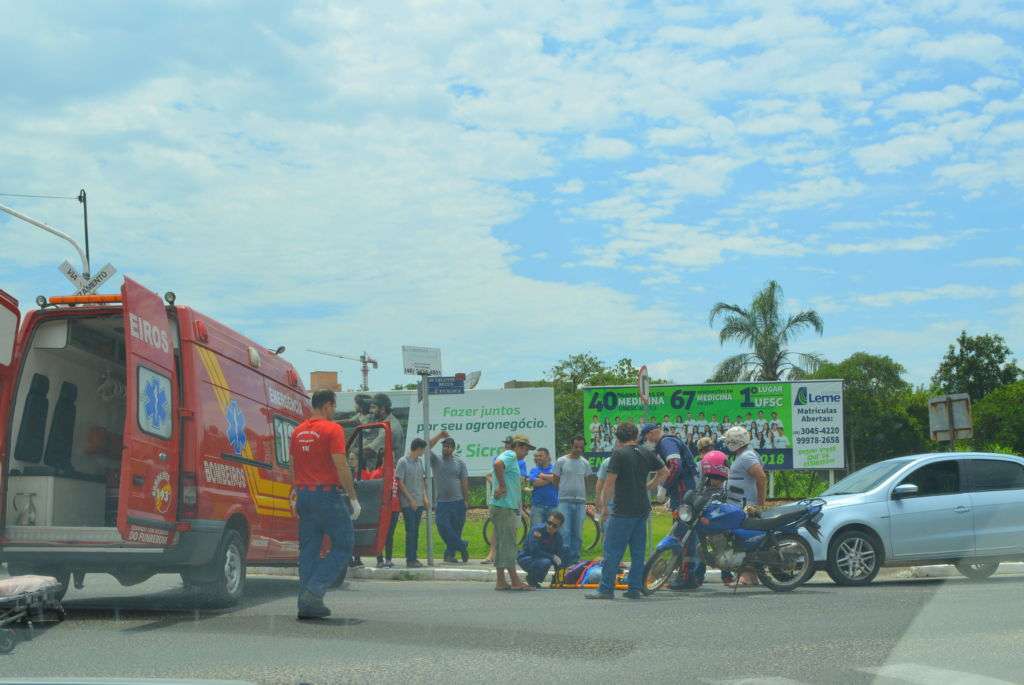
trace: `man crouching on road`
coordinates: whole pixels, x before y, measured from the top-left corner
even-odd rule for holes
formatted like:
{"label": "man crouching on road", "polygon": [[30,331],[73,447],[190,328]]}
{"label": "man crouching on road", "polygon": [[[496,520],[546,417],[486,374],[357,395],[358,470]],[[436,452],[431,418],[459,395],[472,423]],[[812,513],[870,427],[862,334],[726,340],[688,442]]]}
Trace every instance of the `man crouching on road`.
{"label": "man crouching on road", "polygon": [[[323,604],[323,597],[328,587],[337,580],[343,580],[354,545],[354,520],[358,518],[361,511],[346,458],[344,429],[332,420],[335,410],[335,396],[331,390],[319,390],[312,395],[313,415],[294,429],[291,439],[290,450],[294,471],[294,483],[297,493],[297,512],[299,519],[299,578],[298,619],[324,618],[332,612]],[[321,560],[320,551],[324,534],[331,540],[330,552]],[[341,487],[347,492],[348,502],[341,496]]]}

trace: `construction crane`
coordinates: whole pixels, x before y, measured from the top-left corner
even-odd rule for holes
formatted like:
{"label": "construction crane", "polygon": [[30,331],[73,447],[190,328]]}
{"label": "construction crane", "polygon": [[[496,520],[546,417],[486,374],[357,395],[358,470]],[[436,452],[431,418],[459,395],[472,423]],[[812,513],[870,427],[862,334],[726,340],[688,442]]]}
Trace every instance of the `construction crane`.
{"label": "construction crane", "polygon": [[307,351],[322,355],[350,360],[360,362],[361,364],[362,379],[361,390],[365,392],[369,390],[369,368],[378,369],[378,361],[370,357],[365,351],[358,357],[317,350],[307,348]]}

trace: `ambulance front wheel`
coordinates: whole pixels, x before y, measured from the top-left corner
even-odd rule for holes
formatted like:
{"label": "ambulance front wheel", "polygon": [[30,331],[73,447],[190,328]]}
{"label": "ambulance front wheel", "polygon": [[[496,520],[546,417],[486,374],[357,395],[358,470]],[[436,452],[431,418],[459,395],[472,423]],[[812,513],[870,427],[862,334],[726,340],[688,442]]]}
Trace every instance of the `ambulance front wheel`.
{"label": "ambulance front wheel", "polygon": [[206,578],[215,578],[201,583],[196,583],[205,604],[216,607],[229,607],[239,603],[244,593],[246,577],[246,550],[243,536],[236,529],[228,529],[224,534],[210,568],[211,574]]}

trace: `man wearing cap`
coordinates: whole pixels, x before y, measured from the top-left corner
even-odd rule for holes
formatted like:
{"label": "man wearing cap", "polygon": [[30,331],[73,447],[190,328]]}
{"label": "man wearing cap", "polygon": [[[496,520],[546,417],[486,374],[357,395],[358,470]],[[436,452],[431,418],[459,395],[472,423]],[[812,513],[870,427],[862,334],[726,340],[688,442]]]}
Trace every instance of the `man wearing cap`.
{"label": "man wearing cap", "polygon": [[456,554],[460,554],[464,564],[469,559],[468,543],[462,539],[462,533],[465,522],[468,497],[468,470],[464,461],[455,455],[456,441],[442,430],[443,437],[441,458],[431,451],[430,455],[435,494],[437,529],[446,546],[444,557],[445,562],[456,562]]}
{"label": "man wearing cap", "polygon": [[[290,443],[296,493],[296,509],[299,519],[299,580],[298,619],[322,618],[330,615],[330,609],[323,604],[323,597],[328,587],[338,579],[343,580],[354,543],[353,521],[358,519],[361,511],[346,458],[344,429],[334,422],[335,396],[331,390],[319,390],[310,398],[314,414],[294,429]],[[325,535],[330,539],[331,547],[327,555],[321,559],[320,550]],[[347,493],[347,499],[342,497],[341,488]]]}
{"label": "man wearing cap", "polygon": [[[510,590],[523,591],[534,589],[520,580],[516,569],[517,559],[516,531],[521,507],[521,478],[519,465],[525,458],[528,452],[534,449],[526,435],[518,434],[512,437],[512,449],[504,452],[493,462],[491,472],[493,489],[488,502],[494,530],[494,562],[497,573],[496,590]],[[504,577],[507,572],[508,580]]]}

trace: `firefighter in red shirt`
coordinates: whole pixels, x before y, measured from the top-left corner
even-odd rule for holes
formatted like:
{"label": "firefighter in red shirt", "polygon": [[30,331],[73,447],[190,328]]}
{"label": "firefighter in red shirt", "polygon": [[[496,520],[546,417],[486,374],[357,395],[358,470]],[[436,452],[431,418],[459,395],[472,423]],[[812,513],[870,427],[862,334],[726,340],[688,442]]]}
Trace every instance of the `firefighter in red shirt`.
{"label": "firefighter in red shirt", "polygon": [[[299,517],[299,582],[298,619],[321,618],[331,615],[330,609],[323,604],[323,597],[328,587],[337,580],[343,580],[354,545],[354,523],[361,511],[346,458],[345,434],[343,428],[333,421],[335,409],[335,394],[329,390],[319,390],[312,395],[313,415],[293,430],[290,447],[297,498],[297,513]],[[331,551],[323,558],[319,557],[324,534],[330,539]],[[347,494],[347,503],[341,492],[342,488]]]}

